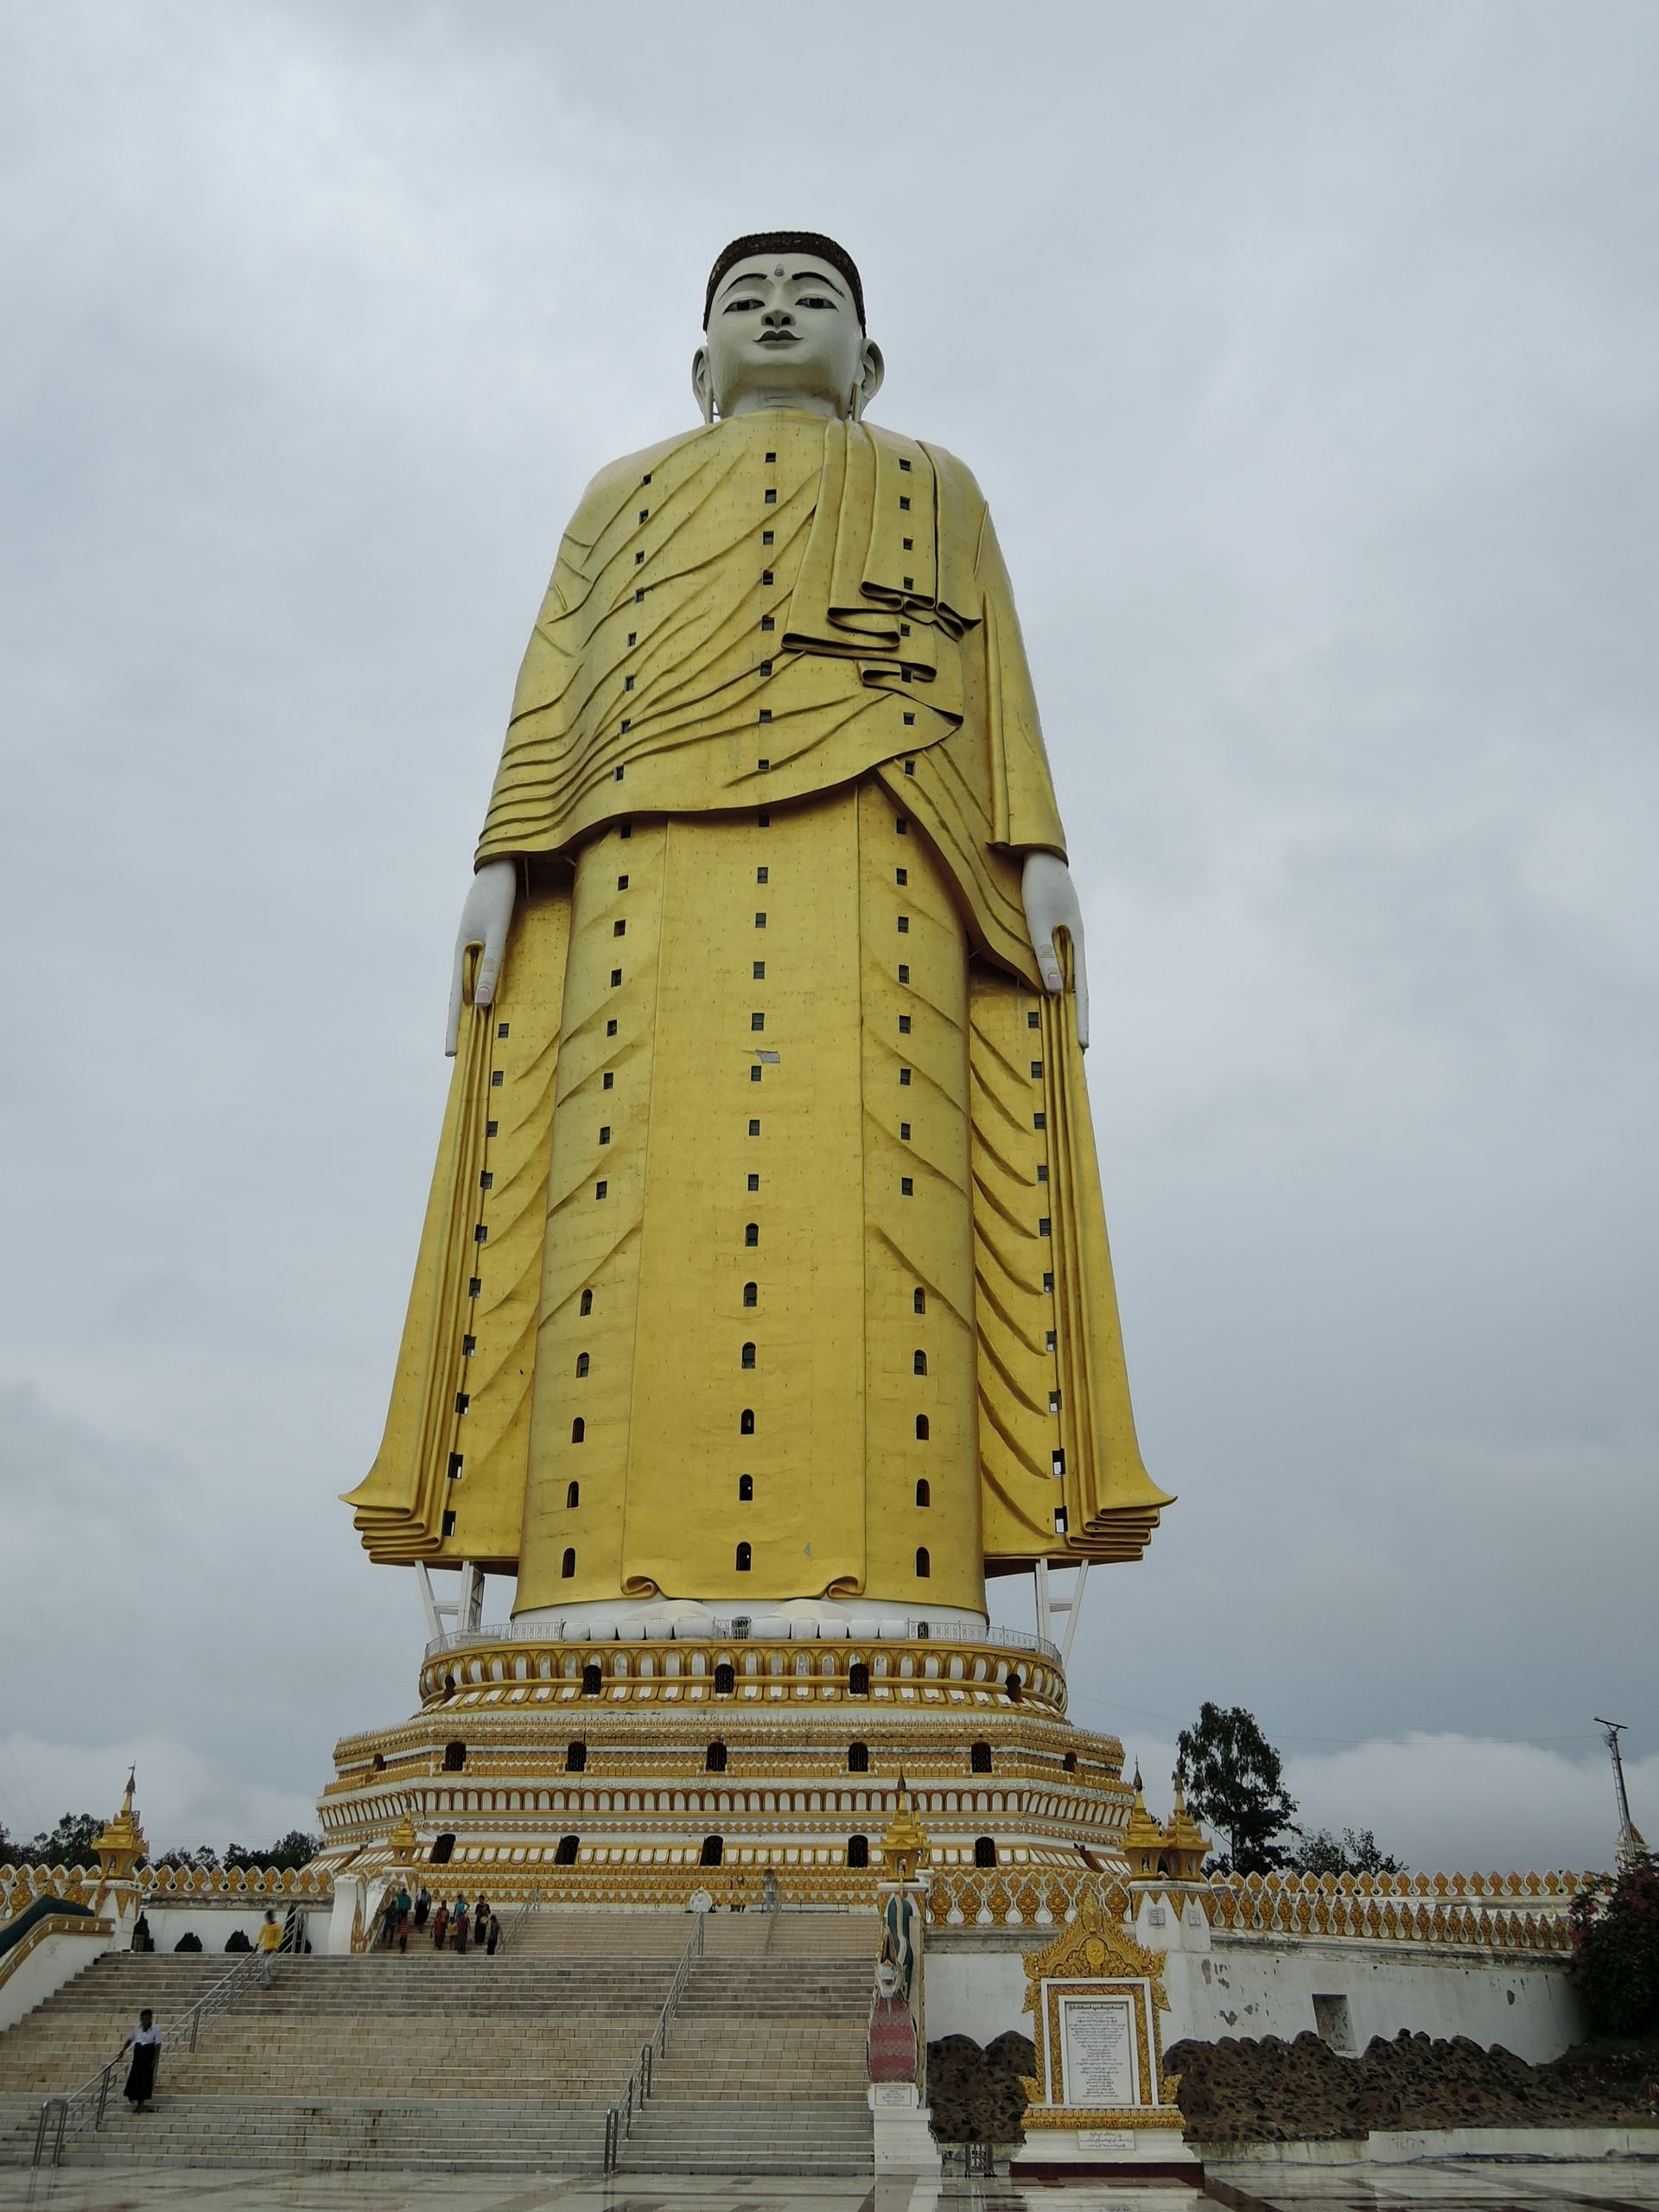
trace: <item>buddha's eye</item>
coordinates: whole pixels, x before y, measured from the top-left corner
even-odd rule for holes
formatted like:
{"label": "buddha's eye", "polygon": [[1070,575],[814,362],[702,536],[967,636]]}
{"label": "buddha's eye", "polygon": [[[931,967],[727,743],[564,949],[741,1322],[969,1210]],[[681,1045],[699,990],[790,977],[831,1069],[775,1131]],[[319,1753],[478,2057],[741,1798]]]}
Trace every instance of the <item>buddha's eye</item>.
{"label": "buddha's eye", "polygon": [[798,307],[821,310],[836,311],[839,303],[832,298],[823,296],[804,296],[797,302]]}
{"label": "buddha's eye", "polygon": [[763,303],[757,298],[745,298],[729,301],[721,312],[728,314],[737,312],[751,312],[759,310]]}

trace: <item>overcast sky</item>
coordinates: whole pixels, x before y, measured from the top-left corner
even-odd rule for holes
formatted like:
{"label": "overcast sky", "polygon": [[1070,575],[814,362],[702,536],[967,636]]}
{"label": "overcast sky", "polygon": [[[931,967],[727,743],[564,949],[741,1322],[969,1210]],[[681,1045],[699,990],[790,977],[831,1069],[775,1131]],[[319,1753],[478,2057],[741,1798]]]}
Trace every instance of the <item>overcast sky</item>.
{"label": "overcast sky", "polygon": [[1655,619],[1658,12],[1643,4],[894,6],[869,17],[779,6],[10,2],[0,9],[0,563],[4,969],[12,1009],[0,1078],[0,1480],[5,1541],[0,1817],[15,1834],[116,1799],[131,1755],[155,1841],[261,1841],[311,1815],[337,1733],[409,1710],[423,1631],[412,1577],[367,1565],[339,1503],[376,1449],[448,1074],[439,1047],[449,944],[519,658],[567,512],[596,465],[695,420],[687,378],[709,261],[735,232],[785,223],[831,230],[856,254],[889,368],[877,418],[960,452],[988,493],[1016,583],[1091,937],[1094,1104],[1135,1393],[1148,1465],[1179,1498],[1144,1565],[1096,1575],[1074,1663],[1074,1714],[1141,1754],[1160,1805],[1173,1735],[1207,1696],[1258,1713],[1313,1823],[1369,1825],[1416,1866],[1606,1863],[1612,1794],[1592,1715],[1629,1721],[1637,1820],[1659,1833],[1655,1324],[1659,623]]}

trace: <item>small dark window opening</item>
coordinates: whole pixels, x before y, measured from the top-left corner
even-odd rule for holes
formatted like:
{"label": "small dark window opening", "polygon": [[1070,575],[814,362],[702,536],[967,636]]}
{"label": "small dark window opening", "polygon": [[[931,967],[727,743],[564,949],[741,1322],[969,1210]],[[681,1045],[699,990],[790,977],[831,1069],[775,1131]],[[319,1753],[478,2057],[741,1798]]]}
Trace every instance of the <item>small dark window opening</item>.
{"label": "small dark window opening", "polygon": [[752,1281],[744,1285],[742,1302],[745,1308],[753,1308],[758,1306],[758,1283]]}
{"label": "small dark window opening", "polygon": [[753,1408],[746,1408],[741,1411],[740,1418],[740,1433],[747,1436],[755,1434],[755,1419]]}
{"label": "small dark window opening", "polygon": [[1064,1756],[1062,1763],[1063,1770],[1068,1774],[1076,1772],[1077,1764],[1075,1752],[1067,1751]]}
{"label": "small dark window opening", "polygon": [[870,1761],[868,1745],[862,1742],[853,1742],[849,1746],[847,1764],[849,1771],[864,1773],[870,1771]]}
{"label": "small dark window opening", "polygon": [[574,1509],[579,1505],[579,1483],[573,1481],[567,1485],[567,1509]]}
{"label": "small dark window opening", "polygon": [[373,1771],[384,1771],[386,1766],[386,1762],[384,1753],[377,1752],[373,1755],[372,1764]]}
{"label": "small dark window opening", "polygon": [[567,1548],[563,1552],[562,1559],[561,1574],[563,1579],[574,1579],[576,1570],[576,1553],[575,1548]]}
{"label": "small dark window opening", "polygon": [[711,1772],[723,1772],[727,1770],[728,1760],[728,1750],[724,1742],[716,1740],[708,1744],[705,1757],[705,1770]]}
{"label": "small dark window opening", "polygon": [[734,1668],[731,1662],[720,1662],[715,1666],[714,1678],[714,1688],[716,1695],[730,1695],[734,1694],[735,1683]]}
{"label": "small dark window opening", "polygon": [[573,1420],[571,1430],[571,1443],[580,1444],[585,1441],[585,1420],[579,1415]]}
{"label": "small dark window opening", "polygon": [[435,1838],[430,1855],[430,1863],[435,1866],[446,1865],[450,1862],[457,1839],[454,1833],[444,1833]]}
{"label": "small dark window opening", "polygon": [[1005,1689],[1010,1702],[1018,1703],[1021,1701],[1023,1694],[1022,1679],[1017,1671],[1011,1670],[1006,1678]]}
{"label": "small dark window opening", "polygon": [[583,1739],[575,1739],[568,1743],[564,1770],[573,1772],[584,1770],[587,1764],[587,1745]]}
{"label": "small dark window opening", "polygon": [[591,1288],[586,1288],[582,1292],[579,1305],[579,1313],[582,1317],[591,1314],[593,1307],[593,1293]]}
{"label": "small dark window opening", "polygon": [[847,1847],[847,1864],[849,1868],[868,1868],[869,1862],[869,1843],[868,1836],[861,1834],[849,1838]]}
{"label": "small dark window opening", "polygon": [[704,1839],[701,1849],[699,1864],[705,1866],[719,1866],[723,1861],[723,1839],[718,1835],[710,1835]]}
{"label": "small dark window opening", "polygon": [[560,1839],[556,1853],[555,1864],[560,1866],[573,1866],[577,1863],[580,1843],[579,1836],[575,1834],[567,1834]]}
{"label": "small dark window opening", "polygon": [[976,1741],[970,1747],[970,1772],[988,1774],[993,1771],[991,1745],[986,1741]]}
{"label": "small dark window opening", "polygon": [[602,1687],[602,1671],[598,1662],[590,1662],[583,1667],[580,1693],[584,1696],[600,1695]]}
{"label": "small dark window opening", "polygon": [[925,1294],[924,1290],[918,1287],[913,1290],[913,1309],[916,1313],[920,1314],[925,1313]]}
{"label": "small dark window opening", "polygon": [[988,1836],[979,1836],[975,1840],[975,1866],[982,1869],[995,1869],[997,1865],[997,1852],[995,1840]]}
{"label": "small dark window opening", "polygon": [[919,1414],[916,1417],[915,1433],[917,1440],[929,1440],[930,1436],[929,1420],[925,1414]]}
{"label": "small dark window opening", "polygon": [[752,1476],[745,1474],[739,1477],[738,1501],[744,1503],[752,1502],[753,1497],[753,1479]]}
{"label": "small dark window opening", "polygon": [[751,1572],[752,1566],[752,1547],[747,1541],[738,1543],[735,1548],[734,1570],[741,1573]]}
{"label": "small dark window opening", "polygon": [[590,1370],[590,1355],[584,1351],[578,1355],[575,1369],[575,1372],[578,1378],[587,1377]]}
{"label": "small dark window opening", "polygon": [[931,1575],[931,1556],[926,1547],[918,1547],[915,1556],[915,1574],[919,1579],[928,1579]]}
{"label": "small dark window opening", "polygon": [[925,1478],[917,1481],[915,1488],[915,1502],[918,1507],[931,1507],[931,1488],[928,1481]]}
{"label": "small dark window opening", "polygon": [[461,1771],[465,1767],[467,1754],[467,1748],[463,1741],[452,1741],[446,1745],[442,1760],[442,1770],[448,1772]]}
{"label": "small dark window opening", "polygon": [[870,1670],[868,1662],[860,1661],[852,1663],[849,1671],[849,1694],[855,1696],[868,1696],[870,1693]]}
{"label": "small dark window opening", "polygon": [[927,1362],[925,1351],[918,1348],[913,1354],[913,1373],[918,1376],[925,1376],[927,1372]]}
{"label": "small dark window opening", "polygon": [[756,1347],[753,1342],[747,1342],[741,1346],[741,1364],[744,1370],[754,1370],[756,1363]]}
{"label": "small dark window opening", "polygon": [[760,1231],[758,1224],[749,1223],[745,1227],[745,1249],[758,1248],[760,1238]]}

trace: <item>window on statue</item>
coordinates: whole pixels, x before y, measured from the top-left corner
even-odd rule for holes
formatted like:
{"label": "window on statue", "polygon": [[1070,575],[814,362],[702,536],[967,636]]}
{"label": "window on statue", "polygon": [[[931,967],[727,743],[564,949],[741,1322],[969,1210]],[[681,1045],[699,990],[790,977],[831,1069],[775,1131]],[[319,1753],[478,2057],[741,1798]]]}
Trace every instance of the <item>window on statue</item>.
{"label": "window on statue", "polygon": [[588,1748],[584,1739],[574,1739],[568,1744],[565,1763],[565,1770],[570,1772],[584,1771],[586,1767]]}
{"label": "window on statue", "polygon": [[567,1509],[575,1509],[579,1503],[579,1483],[573,1481],[567,1485]]}
{"label": "window on statue", "polygon": [[575,1369],[575,1373],[578,1378],[586,1378],[590,1371],[590,1355],[584,1351],[578,1355]]}
{"label": "window on statue", "polygon": [[753,1408],[746,1408],[741,1411],[740,1420],[740,1434],[747,1436],[755,1434],[755,1419]]}
{"label": "window on statue", "polygon": [[868,1772],[870,1768],[869,1751],[867,1743],[855,1742],[849,1745],[848,1758],[848,1770],[854,1772]]}
{"label": "window on statue", "polygon": [[931,1575],[931,1559],[928,1548],[925,1547],[918,1547],[915,1556],[915,1573],[918,1579],[928,1579]]}
{"label": "window on statue", "polygon": [[975,1840],[975,1867],[983,1869],[995,1869],[997,1865],[997,1851],[994,1838],[981,1835]]}
{"label": "window on statue", "polygon": [[705,1770],[711,1772],[723,1772],[727,1771],[728,1758],[727,1746],[723,1741],[715,1740],[707,1746],[705,1759]]}
{"label": "window on statue", "polygon": [[753,1308],[758,1306],[758,1284],[752,1281],[744,1285],[742,1302],[745,1308]]}
{"label": "window on statue", "polygon": [[849,1669],[849,1694],[855,1696],[868,1696],[870,1693],[870,1671],[868,1662],[854,1662]]}
{"label": "window on statue", "polygon": [[991,1747],[988,1741],[976,1741],[970,1747],[970,1772],[988,1774],[993,1771]]}
{"label": "window on statue", "polygon": [[571,1432],[571,1443],[581,1444],[585,1440],[585,1419],[579,1416],[573,1420]]}
{"label": "window on statue", "polygon": [[745,1474],[739,1478],[738,1500],[742,1503],[753,1502],[753,1481],[752,1476]]}
{"label": "window on statue", "polygon": [[1063,1771],[1070,1774],[1077,1772],[1077,1764],[1075,1753],[1068,1751],[1064,1756],[1062,1763]]}
{"label": "window on statue", "polygon": [[561,1570],[562,1579],[574,1579],[576,1570],[576,1554],[574,1548],[567,1548],[563,1554]]}
{"label": "window on statue", "polygon": [[723,1861],[723,1839],[718,1835],[710,1835],[704,1839],[701,1849],[699,1864],[705,1866],[719,1866]]}
{"label": "window on statue", "polygon": [[435,1840],[430,1854],[430,1864],[436,1866],[445,1865],[450,1862],[457,1839],[454,1833],[440,1834]]}
{"label": "window on statue", "polygon": [[745,1248],[757,1248],[760,1241],[759,1224],[753,1223],[746,1224],[745,1235]]}
{"label": "window on statue", "polygon": [[1021,1701],[1023,1692],[1022,1680],[1018,1672],[1011,1670],[1006,1678],[1005,1689],[1010,1702],[1018,1703]]}
{"label": "window on statue", "polygon": [[556,1851],[555,1864],[560,1866],[575,1866],[577,1862],[580,1842],[579,1835],[569,1834],[561,1838]]}
{"label": "window on statue", "polygon": [[926,1478],[917,1480],[915,1490],[915,1502],[918,1507],[926,1508],[931,1506],[931,1486]]}
{"label": "window on statue", "polygon": [[913,1309],[916,1313],[920,1314],[925,1313],[925,1294],[924,1289],[918,1287],[913,1290]]}
{"label": "window on statue", "polygon": [[741,1363],[743,1370],[753,1370],[756,1363],[756,1347],[753,1342],[747,1342],[741,1346]]}
{"label": "window on statue", "polygon": [[386,1764],[385,1755],[377,1751],[373,1756],[372,1764],[373,1771],[380,1771],[385,1770]]}
{"label": "window on statue", "polygon": [[586,1316],[591,1314],[593,1306],[593,1293],[590,1287],[582,1291],[579,1306],[580,1315]]}
{"label": "window on statue", "polygon": [[924,1376],[927,1372],[927,1360],[925,1351],[918,1348],[913,1354],[913,1374]]}
{"label": "window on statue", "polygon": [[847,1847],[847,1864],[849,1868],[868,1868],[869,1862],[869,1841],[867,1836],[861,1834],[849,1837]]}
{"label": "window on statue", "polygon": [[714,1688],[716,1695],[730,1695],[734,1694],[735,1683],[734,1668],[731,1662],[720,1662],[715,1665],[714,1678]]}
{"label": "window on statue", "polygon": [[752,1567],[752,1547],[748,1541],[741,1541],[735,1547],[734,1570],[740,1573],[749,1573]]}
{"label": "window on statue", "polygon": [[442,1770],[451,1772],[461,1770],[466,1764],[467,1751],[465,1743],[454,1740],[446,1745],[442,1762]]}
{"label": "window on statue", "polygon": [[583,1667],[580,1693],[584,1696],[598,1696],[602,1688],[602,1675],[601,1666],[595,1662],[591,1662]]}

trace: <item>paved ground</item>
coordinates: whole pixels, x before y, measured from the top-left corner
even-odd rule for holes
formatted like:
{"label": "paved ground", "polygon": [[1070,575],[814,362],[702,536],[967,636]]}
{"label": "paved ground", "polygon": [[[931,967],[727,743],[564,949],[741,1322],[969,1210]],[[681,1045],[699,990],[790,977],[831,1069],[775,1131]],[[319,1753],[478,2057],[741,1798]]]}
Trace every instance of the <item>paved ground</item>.
{"label": "paved ground", "polygon": [[378,2174],[270,2174],[227,2170],[0,2171],[0,2212],[1206,2212],[1217,2200],[1234,2212],[1659,2212],[1659,2161],[1637,2165],[1497,2164],[1301,2171],[1270,2180],[1249,2167],[1211,2170],[1218,2188],[1209,2200],[1173,2186],[1131,2189],[1096,2183],[1058,2186],[976,2181],[791,2181],[698,2177],[623,2177],[607,2183],[585,2179]]}

